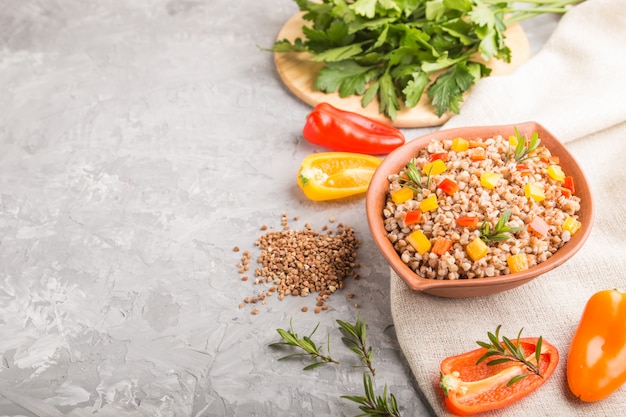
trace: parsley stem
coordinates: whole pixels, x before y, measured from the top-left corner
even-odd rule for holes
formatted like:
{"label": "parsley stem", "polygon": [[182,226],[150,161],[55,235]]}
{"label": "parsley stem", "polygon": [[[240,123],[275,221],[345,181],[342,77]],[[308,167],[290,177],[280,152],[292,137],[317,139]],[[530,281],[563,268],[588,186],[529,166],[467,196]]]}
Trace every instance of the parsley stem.
{"label": "parsley stem", "polygon": [[[506,24],[508,25],[530,19],[539,15],[546,14],[565,14],[568,10],[568,6],[581,2],[581,0],[520,0],[516,3],[523,3],[536,6],[524,7],[509,7],[502,10],[510,15],[505,20]],[[498,4],[500,0],[493,2],[487,0],[486,3],[491,4]]]}

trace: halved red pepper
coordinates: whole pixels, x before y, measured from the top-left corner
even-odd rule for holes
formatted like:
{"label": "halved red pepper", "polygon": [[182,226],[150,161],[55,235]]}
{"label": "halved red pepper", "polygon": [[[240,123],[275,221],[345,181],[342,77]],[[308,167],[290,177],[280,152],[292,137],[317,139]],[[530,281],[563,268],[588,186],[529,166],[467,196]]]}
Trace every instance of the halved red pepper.
{"label": "halved red pepper", "polygon": [[[539,369],[543,377],[531,374],[510,384],[511,379],[528,372],[523,364],[515,362],[507,362],[494,365],[487,365],[487,361],[483,361],[477,364],[478,360],[486,353],[487,349],[481,348],[455,356],[445,358],[440,367],[441,375],[440,388],[444,391],[446,408],[456,415],[471,415],[485,411],[499,409],[515,402],[531,393],[541,386],[553,374],[559,359],[558,349],[542,339],[541,348],[541,357]],[[527,357],[533,356],[537,345],[538,338],[519,338],[519,344]],[[497,359],[496,355],[490,359]]]}
{"label": "halved red pepper", "polygon": [[405,143],[405,138],[403,133],[395,127],[370,119],[360,114],[338,109],[327,103],[323,102],[317,105],[307,117],[302,133],[305,139],[314,144],[326,147],[334,151],[350,152],[377,155],[387,154]]}

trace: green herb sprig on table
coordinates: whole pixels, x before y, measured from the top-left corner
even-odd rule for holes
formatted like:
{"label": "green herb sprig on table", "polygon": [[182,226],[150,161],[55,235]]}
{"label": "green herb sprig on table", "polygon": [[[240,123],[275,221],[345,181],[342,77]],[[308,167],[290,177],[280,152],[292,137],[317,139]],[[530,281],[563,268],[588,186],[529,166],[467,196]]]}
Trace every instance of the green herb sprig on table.
{"label": "green herb sprig on table", "polygon": [[371,346],[367,346],[366,337],[366,325],[365,321],[361,319],[359,314],[354,325],[350,323],[339,320],[336,321],[339,326],[347,335],[342,338],[343,343],[350,348],[356,354],[361,357],[362,362],[374,377],[376,373],[373,367],[373,352]]}
{"label": "green herb sprig on table", "polygon": [[315,343],[311,338],[319,327],[319,323],[308,336],[300,337],[293,329],[291,321],[289,330],[280,329],[276,329],[283,341],[271,344],[270,346],[290,346],[295,347],[301,350],[301,353],[296,353],[280,358],[281,361],[289,358],[306,356],[310,358],[313,363],[304,367],[304,370],[312,369],[324,364],[331,363],[340,364],[330,356],[330,334],[328,337],[327,354],[322,354],[322,346]]}
{"label": "green herb sprig on table", "polygon": [[[342,339],[345,345],[358,355],[371,374],[363,373],[363,380],[365,396],[344,396],[340,397],[359,404],[359,408],[363,413],[358,416],[385,417],[400,417],[396,398],[393,393],[389,393],[387,385],[384,386],[382,395],[376,395],[372,378],[376,374],[372,364],[373,358],[372,348],[367,345],[366,334],[366,322],[358,314],[355,324],[337,320],[338,328],[346,334]],[[291,320],[289,330],[276,329],[283,341],[269,344],[274,347],[285,346],[292,346],[304,352],[293,354],[280,358],[282,360],[299,356],[309,356],[314,363],[303,368],[306,371],[325,364],[340,364],[330,357],[330,353],[326,355],[322,354],[322,347],[314,342],[311,338],[319,326],[319,322],[310,335],[300,338],[293,329]],[[330,345],[330,336],[329,334],[327,349]]]}
{"label": "green herb sprig on table", "polygon": [[480,346],[488,350],[477,362],[478,364],[488,359],[487,365],[492,366],[509,362],[517,362],[523,364],[530,373],[528,374],[519,374],[510,379],[507,384],[507,387],[522,379],[532,374],[543,377],[539,369],[541,359],[542,337],[540,336],[537,341],[535,350],[534,361],[528,360],[523,349],[520,346],[520,339],[523,328],[519,331],[515,343],[508,338],[503,336],[501,341],[499,333],[502,325],[498,325],[496,329],[495,333],[488,332],[489,343],[480,341],[475,342]]}
{"label": "green herb sprig on table", "polygon": [[511,52],[505,41],[505,30],[507,25],[547,13],[565,13],[569,6],[582,0],[320,0],[295,0],[309,24],[302,27],[303,37],[292,40],[277,40],[271,50],[278,53],[289,52],[307,52],[313,55],[312,60],[326,64],[316,76],[315,89],[329,93],[338,92],[341,97],[360,96],[363,108],[377,98],[381,113],[394,120],[402,107],[411,108],[418,104],[425,93],[439,117],[448,111],[459,113],[464,94],[482,77],[489,76],[491,71],[484,63],[494,58],[510,62]]}
{"label": "green herb sprig on table", "polygon": [[365,416],[388,417],[400,417],[397,401],[394,395],[390,393],[388,398],[388,390],[386,384],[384,388],[382,396],[376,396],[373,386],[372,379],[366,372],[363,376],[363,381],[365,389],[365,396],[343,396],[341,397],[360,404],[359,409],[365,413],[356,417]]}

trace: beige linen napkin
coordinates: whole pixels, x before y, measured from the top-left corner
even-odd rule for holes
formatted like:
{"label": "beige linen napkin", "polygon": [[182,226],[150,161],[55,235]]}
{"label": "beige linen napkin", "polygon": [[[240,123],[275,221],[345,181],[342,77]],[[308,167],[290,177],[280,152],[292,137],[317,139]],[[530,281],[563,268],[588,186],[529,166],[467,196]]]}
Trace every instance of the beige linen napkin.
{"label": "beige linen napkin", "polygon": [[437,387],[440,361],[445,357],[477,348],[475,341],[486,340],[486,333],[502,323],[501,334],[514,338],[520,328],[524,328],[523,336],[542,336],[558,348],[561,358],[555,374],[536,392],[509,407],[483,414],[487,416],[626,416],[626,385],[608,399],[595,403],[582,403],[569,392],[565,374],[569,345],[587,300],[596,291],[609,288],[626,289],[626,3],[622,0],[588,0],[573,9],[563,18],[542,50],[513,74],[481,80],[462,108],[461,114],[451,119],[443,128],[460,126],[516,123],[531,120],[539,122],[564,142],[578,161],[590,180],[596,209],[594,228],[585,246],[567,263],[524,286],[500,294],[466,299],[438,298],[410,290],[396,274],[391,272],[391,306],[398,339],[422,393],[438,416],[448,415]]}

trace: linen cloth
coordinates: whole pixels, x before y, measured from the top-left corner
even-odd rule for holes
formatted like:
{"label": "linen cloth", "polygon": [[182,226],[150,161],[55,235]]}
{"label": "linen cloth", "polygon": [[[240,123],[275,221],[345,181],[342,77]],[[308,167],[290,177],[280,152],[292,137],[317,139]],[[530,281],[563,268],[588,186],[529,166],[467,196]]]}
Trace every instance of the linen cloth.
{"label": "linen cloth", "polygon": [[440,362],[446,357],[478,348],[477,340],[487,340],[487,333],[502,324],[501,334],[514,339],[523,327],[522,337],[542,337],[557,347],[560,353],[560,362],[553,376],[536,392],[509,407],[483,414],[487,416],[626,416],[626,385],[605,400],[594,403],[583,403],[574,397],[567,386],[566,373],[567,355],[571,340],[587,301],[592,294],[600,290],[614,288],[626,289],[626,50],[626,3],[622,0],[588,0],[576,6],[564,16],[542,49],[512,75],[482,79],[466,101],[459,114],[444,125],[443,129],[460,126],[504,124],[537,121],[563,141],[579,163],[590,181],[596,210],[592,233],[583,247],[569,262],[521,287],[494,295],[463,299],[440,298],[413,291],[392,271],[390,284],[392,313],[398,339],[423,396],[438,416],[449,416],[443,404],[443,397],[437,388]]}

